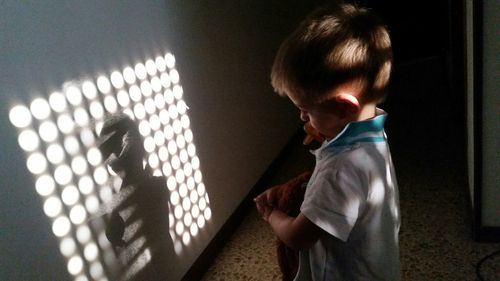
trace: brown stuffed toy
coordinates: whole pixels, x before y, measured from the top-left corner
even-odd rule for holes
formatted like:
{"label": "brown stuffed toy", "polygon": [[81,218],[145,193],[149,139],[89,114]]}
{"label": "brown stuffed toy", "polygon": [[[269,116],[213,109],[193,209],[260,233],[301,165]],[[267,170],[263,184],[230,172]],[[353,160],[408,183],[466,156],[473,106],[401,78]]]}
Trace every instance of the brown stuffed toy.
{"label": "brown stuffed toy", "polygon": [[[312,173],[308,171],[303,173],[287,182],[283,184],[274,187],[272,188],[277,188],[275,196],[277,202],[274,202],[274,206],[288,215],[296,217],[300,212],[300,207],[303,201],[306,188],[306,185]],[[279,266],[282,273],[282,281],[292,281],[297,273],[298,267],[298,252],[288,247],[278,238],[277,241],[277,254]]]}

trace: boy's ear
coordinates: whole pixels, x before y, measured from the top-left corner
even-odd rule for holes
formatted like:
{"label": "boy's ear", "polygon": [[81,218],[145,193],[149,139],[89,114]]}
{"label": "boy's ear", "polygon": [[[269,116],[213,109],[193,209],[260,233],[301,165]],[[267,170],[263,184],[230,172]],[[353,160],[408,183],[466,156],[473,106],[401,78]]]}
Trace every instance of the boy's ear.
{"label": "boy's ear", "polygon": [[347,113],[353,114],[357,114],[360,110],[360,105],[358,99],[354,96],[350,94],[346,93],[340,93],[335,96],[336,103],[337,102],[341,104],[345,107]]}

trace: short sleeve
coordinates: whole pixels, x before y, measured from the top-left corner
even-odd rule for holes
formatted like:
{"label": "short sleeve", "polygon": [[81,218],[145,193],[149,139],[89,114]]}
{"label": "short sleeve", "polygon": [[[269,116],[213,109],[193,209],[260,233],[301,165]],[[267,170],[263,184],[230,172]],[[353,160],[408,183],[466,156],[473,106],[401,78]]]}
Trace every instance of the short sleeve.
{"label": "short sleeve", "polygon": [[339,169],[323,169],[318,171],[316,175],[307,188],[301,210],[302,214],[315,224],[328,233],[338,238],[343,241],[347,241],[348,237],[358,218],[358,216],[361,212],[367,197],[363,187],[362,175],[351,165],[344,165]]}

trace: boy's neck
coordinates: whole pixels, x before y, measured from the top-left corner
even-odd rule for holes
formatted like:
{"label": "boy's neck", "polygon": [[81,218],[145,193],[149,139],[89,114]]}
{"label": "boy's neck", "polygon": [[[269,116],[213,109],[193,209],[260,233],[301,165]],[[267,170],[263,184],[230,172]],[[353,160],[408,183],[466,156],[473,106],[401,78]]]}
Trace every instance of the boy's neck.
{"label": "boy's neck", "polygon": [[368,103],[370,104],[365,104],[360,107],[359,112],[359,114],[351,121],[362,121],[370,119],[375,117],[376,115],[376,104],[374,103]]}

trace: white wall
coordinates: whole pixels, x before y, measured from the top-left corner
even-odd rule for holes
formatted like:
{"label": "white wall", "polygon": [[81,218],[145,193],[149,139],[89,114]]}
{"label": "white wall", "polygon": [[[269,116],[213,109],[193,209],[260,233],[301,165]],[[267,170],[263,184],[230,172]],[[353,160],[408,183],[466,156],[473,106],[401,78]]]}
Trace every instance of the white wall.
{"label": "white wall", "polygon": [[20,102],[27,103],[35,97],[43,96],[60,89],[65,82],[97,77],[170,51],[176,56],[186,103],[190,106],[189,115],[206,188],[209,195],[213,217],[194,242],[192,251],[182,257],[181,264],[171,273],[172,281],[181,278],[193,262],[253,186],[298,127],[299,122],[296,112],[289,103],[273,94],[268,79],[273,56],[280,42],[315,2],[289,4],[284,1],[209,1],[142,1],[138,0],[78,1],[2,1],[0,3],[0,137],[0,191],[0,280],[69,280],[64,259],[59,252],[57,239],[52,235],[50,221],[42,212],[42,201],[34,189],[32,177],[26,168],[24,155],[17,143],[16,132],[8,120],[8,112],[11,106]]}

